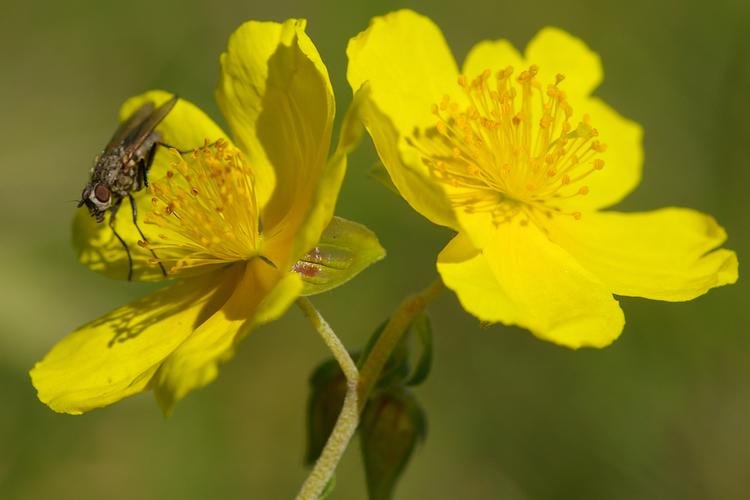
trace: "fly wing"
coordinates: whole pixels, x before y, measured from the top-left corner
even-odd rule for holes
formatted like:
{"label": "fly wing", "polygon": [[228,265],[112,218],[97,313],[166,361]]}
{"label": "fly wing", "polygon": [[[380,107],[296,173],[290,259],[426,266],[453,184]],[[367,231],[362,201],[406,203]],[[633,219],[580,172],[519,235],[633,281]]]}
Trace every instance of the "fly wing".
{"label": "fly wing", "polygon": [[[129,123],[137,115],[138,121],[132,129],[127,133],[123,139],[122,144],[125,150],[124,155],[125,161],[129,160],[133,153],[138,150],[143,143],[166,116],[173,108],[179,98],[175,95],[170,99],[157,108],[153,110],[153,103],[146,103],[134,113],[133,117],[129,118],[125,123]],[[142,112],[145,108],[148,112]],[[146,107],[150,104],[150,108]]]}
{"label": "fly wing", "polygon": [[113,150],[124,143],[127,137],[141,126],[145,121],[154,111],[154,102],[147,102],[142,105],[121,124],[116,131],[113,136],[104,149],[105,154]]}

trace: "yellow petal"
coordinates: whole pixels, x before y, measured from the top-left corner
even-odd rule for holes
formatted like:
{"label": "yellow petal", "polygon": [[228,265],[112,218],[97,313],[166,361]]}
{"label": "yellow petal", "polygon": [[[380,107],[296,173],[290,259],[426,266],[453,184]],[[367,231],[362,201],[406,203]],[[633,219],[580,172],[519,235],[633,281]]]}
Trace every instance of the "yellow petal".
{"label": "yellow petal", "polygon": [[[101,273],[110,278],[124,280],[128,278],[129,268],[126,250],[116,237],[108,225],[109,214],[103,223],[96,223],[85,208],[79,208],[74,217],[72,227],[72,243],[80,262],[92,270]],[[126,198],[117,214],[115,221],[115,230],[124,239],[133,259],[133,281],[157,281],[165,278],[159,267],[148,262],[153,257],[148,251],[137,244],[140,237],[133,223],[130,203]],[[149,208],[145,199],[144,200],[137,202],[140,221]],[[139,225],[149,239],[151,239],[150,229],[141,223]]]}
{"label": "yellow petal", "polygon": [[300,294],[303,286],[298,275],[291,273],[282,274],[260,259],[254,259],[247,264],[242,278],[225,304],[197,328],[162,364],[151,383],[158,401],[165,413],[169,414],[175,403],[181,399],[190,391],[205,386],[218,375],[218,364],[231,358],[235,343],[254,326],[271,321],[281,315]]}
{"label": "yellow petal", "polygon": [[[111,278],[125,280],[128,276],[128,263],[126,250],[109,228],[109,214],[103,223],[98,223],[89,214],[85,207],[80,207],[75,215],[73,222],[73,244],[80,261],[86,266]],[[220,138],[226,138],[224,133],[201,109],[181,98],[156,130],[161,133],[163,142],[185,152],[201,145],[206,141],[210,143]],[[142,239],[133,222],[133,213],[129,200],[124,199],[115,219],[115,229],[125,242],[133,260],[133,281],[156,281],[164,279],[161,267],[148,262],[156,257],[150,252],[137,244]],[[136,201],[138,225],[149,241],[158,241],[163,231],[155,231],[153,227],[143,223],[145,217],[152,208],[150,191],[143,189],[133,194]],[[153,90],[129,99],[121,106],[120,119],[125,120],[144,103],[150,101],[158,106],[173,95],[160,90]],[[168,166],[173,160],[173,152],[157,146],[157,153],[148,175],[150,182],[164,177]],[[169,260],[178,257],[173,255],[157,255],[162,259]],[[180,277],[186,274],[171,274],[169,278]]]}
{"label": "yellow petal", "polygon": [[401,10],[381,17],[373,18],[368,28],[349,41],[347,49],[348,63],[347,76],[350,85],[355,92],[366,82],[370,83],[373,99],[378,107],[392,122],[401,135],[411,134],[414,127],[434,127],[436,119],[431,112],[432,105],[439,102],[446,93],[453,93],[457,88],[458,71],[455,60],[439,28],[428,18],[409,10]]}
{"label": "yellow petal", "polygon": [[[582,183],[589,187],[588,194],[572,198],[563,204],[579,211],[605,208],[613,205],[625,198],[640,182],[644,156],[643,149],[643,129],[639,124],[622,116],[601,100],[597,98],[590,98],[582,101],[579,118],[584,113],[589,115],[593,126],[599,131],[601,142],[607,145],[607,150],[598,156],[605,161],[604,168],[589,175]],[[578,113],[578,107],[574,110]]]}
{"label": "yellow petal", "polygon": [[494,237],[496,230],[496,222],[493,217],[491,212],[485,211],[467,211],[457,206],[455,210],[457,220],[460,225],[460,232],[470,239],[473,245],[477,248],[484,248]]}
{"label": "yellow petal", "polygon": [[463,307],[481,320],[516,325],[529,329],[539,338],[573,348],[585,346],[604,347],[616,339],[624,327],[624,318],[621,310],[609,291],[598,279],[579,265],[567,252],[555,245],[534,225],[503,224],[498,229],[495,237],[482,253],[477,252],[465,237],[460,235],[443,250],[438,259],[438,269],[446,285],[455,291]]}
{"label": "yellow petal", "polygon": [[327,158],[335,109],[334,98],[327,71],[314,45],[305,32],[306,21],[291,19],[281,23],[251,21],[244,24],[230,37],[227,50],[221,57],[221,76],[216,92],[216,98],[239,146],[248,156],[256,172],[256,188],[260,205],[265,207],[262,220],[265,229],[272,232],[274,227],[288,219],[299,221],[308,208]]}
{"label": "yellow petal", "polygon": [[[406,201],[418,212],[436,224],[457,229],[458,225],[452,205],[441,185],[432,178],[418,151],[406,143],[391,119],[381,111],[372,99],[366,99],[361,106],[360,118],[372,139],[380,159],[388,172],[393,183]],[[370,84],[366,84],[359,92],[367,92]]]}
{"label": "yellow petal", "polygon": [[603,71],[599,55],[591,50],[581,39],[577,38],[558,28],[546,27],[539,32],[526,47],[525,54],[526,63],[537,65],[539,69],[538,80],[546,85],[554,82],[557,74],[562,74],[566,77],[563,88],[572,98],[589,96],[603,79]]}
{"label": "yellow petal", "polygon": [[236,280],[231,270],[203,276],[168,287],[120,308],[80,328],[60,341],[30,372],[33,385],[37,389],[39,399],[55,411],[76,414],[107,405],[144,390],[161,363],[190,335],[194,328],[212,314],[228,297]]}
{"label": "yellow petal", "polygon": [[394,184],[410,205],[434,223],[455,228],[457,224],[451,207],[442,189],[431,177],[418,151],[409,144],[410,136],[435,126],[437,121],[432,112],[432,105],[439,102],[446,93],[456,93],[458,73],[455,60],[439,28],[428,18],[409,10],[401,10],[372,20],[368,28],[350,41],[346,51],[349,59],[347,78],[354,92],[363,91],[369,92],[369,99],[362,106],[361,117]]}
{"label": "yellow petal", "polygon": [[[317,244],[323,232],[333,217],[339,191],[346,171],[348,154],[354,149],[361,139],[362,131],[360,120],[360,110],[366,98],[366,92],[356,94],[343,120],[336,149],[333,155],[326,163],[315,186],[311,186],[314,190],[312,199],[296,199],[298,216],[294,218],[290,217],[274,231],[273,237],[268,239],[262,253],[282,268],[286,269]],[[307,201],[307,208],[303,205]]]}
{"label": "yellow petal", "polygon": [[501,39],[494,41],[481,41],[472,48],[467,56],[461,72],[469,78],[474,78],[483,72],[488,69],[494,73],[509,66],[513,66],[516,71],[520,71],[524,69],[525,63],[522,56],[508,40]]}
{"label": "yellow petal", "polygon": [[689,300],[705,293],[712,288],[733,283],[738,279],[738,262],[735,252],[717,248],[726,240],[726,233],[712,217],[693,210],[677,208],[666,208],[650,212],[636,213],[586,213],[579,221],[560,218],[549,228],[551,238],[566,249],[587,269],[598,276],[615,294],[671,301]]}
{"label": "yellow petal", "polygon": [[486,259],[481,252],[474,247],[470,239],[464,234],[459,234],[452,239],[439,255],[437,263],[437,268],[443,281],[447,287],[455,291],[464,309],[475,316],[484,321],[497,322],[512,324],[516,322],[511,299],[493,276]]}

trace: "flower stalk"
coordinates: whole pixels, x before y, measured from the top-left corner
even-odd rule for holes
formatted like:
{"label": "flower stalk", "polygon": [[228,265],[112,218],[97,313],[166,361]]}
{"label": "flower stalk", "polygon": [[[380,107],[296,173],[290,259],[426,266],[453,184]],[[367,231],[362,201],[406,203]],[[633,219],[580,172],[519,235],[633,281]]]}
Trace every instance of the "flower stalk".
{"label": "flower stalk", "polygon": [[296,301],[299,307],[319,334],[337,361],[347,381],[347,389],[341,411],[329,438],[314,466],[301,488],[296,500],[317,500],[325,489],[359,424],[358,386],[359,374],[357,367],[343,344],[320,313],[307,298],[301,297]]}
{"label": "flower stalk", "polygon": [[392,316],[367,357],[360,372],[341,342],[330,326],[308,299],[302,297],[297,300],[297,304],[327,345],[341,368],[347,382],[347,390],[340,414],[325,446],[295,500],[317,500],[325,489],[359,424],[359,417],[386,363],[413,321],[444,288],[443,282],[439,278],[422,291],[404,300]]}
{"label": "flower stalk", "polygon": [[436,298],[445,287],[442,281],[439,277],[424,290],[404,300],[396,311],[391,317],[369,354],[362,367],[359,378],[359,389],[360,413],[364,406],[378,379],[382,370],[392,353],[415,318],[424,311],[428,304]]}

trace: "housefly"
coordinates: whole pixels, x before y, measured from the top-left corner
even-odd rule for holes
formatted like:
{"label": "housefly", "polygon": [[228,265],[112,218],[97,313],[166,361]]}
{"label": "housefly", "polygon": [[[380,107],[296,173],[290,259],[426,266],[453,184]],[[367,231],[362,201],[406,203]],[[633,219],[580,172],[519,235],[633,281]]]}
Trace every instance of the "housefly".
{"label": "housefly", "polygon": [[[124,240],[117,232],[114,224],[116,215],[126,197],[129,200],[133,223],[143,241],[147,241],[137,222],[137,207],[132,194],[148,186],[148,173],[153,162],[157,146],[162,145],[160,132],[154,130],[173,108],[179,97],[175,96],[158,107],[152,102],[146,102],[122,123],[102,152],[96,157],[94,166],[91,170],[89,180],[83,190],[78,207],[86,205],[91,215],[99,223],[103,222],[108,211],[109,213],[108,225],[125,250],[129,263],[128,280],[132,279],[133,266],[130,250]],[[163,276],[167,274],[163,265],[159,262]],[[152,250],[155,259],[159,260]]]}

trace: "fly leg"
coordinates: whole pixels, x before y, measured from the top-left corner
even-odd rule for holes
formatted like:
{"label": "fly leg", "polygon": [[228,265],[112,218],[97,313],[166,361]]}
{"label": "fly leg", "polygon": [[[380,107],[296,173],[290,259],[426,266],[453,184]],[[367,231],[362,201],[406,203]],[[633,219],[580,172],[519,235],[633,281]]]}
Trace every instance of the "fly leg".
{"label": "fly leg", "polygon": [[132,281],[132,275],[133,267],[131,254],[129,248],[121,236],[117,232],[114,225],[115,219],[116,214],[120,207],[122,200],[120,197],[115,203],[112,207],[110,212],[109,223],[108,223],[111,230],[115,236],[119,241],[125,249],[128,261],[129,268],[128,273],[128,281]]}
{"label": "fly leg", "polygon": [[[132,212],[132,217],[133,223],[142,239],[145,242],[149,242],[140,228],[137,221],[137,206],[133,197],[132,194],[128,194]],[[157,261],[162,273],[166,278],[167,272],[165,268],[153,249],[149,249],[152,255]],[[131,264],[131,275],[132,273],[132,262]],[[129,252],[128,254],[129,258],[130,258]]]}
{"label": "fly leg", "polygon": [[146,154],[146,157],[138,162],[138,169],[141,179],[143,186],[148,187],[148,173],[153,163],[156,151],[156,144],[150,148]]}
{"label": "fly leg", "polygon": [[[194,151],[199,148],[194,148],[186,150],[182,150],[163,142],[159,141],[154,144],[157,146],[166,147],[164,148],[172,149],[176,150],[179,154],[183,155],[194,152]],[[215,145],[218,141],[219,140],[206,144],[206,146],[211,146]]]}
{"label": "fly leg", "polygon": [[176,151],[181,155],[187,154],[193,152],[194,150],[195,149],[187,150],[181,150],[169,144],[159,141],[155,143],[155,146],[160,146],[169,149],[173,149]]}

